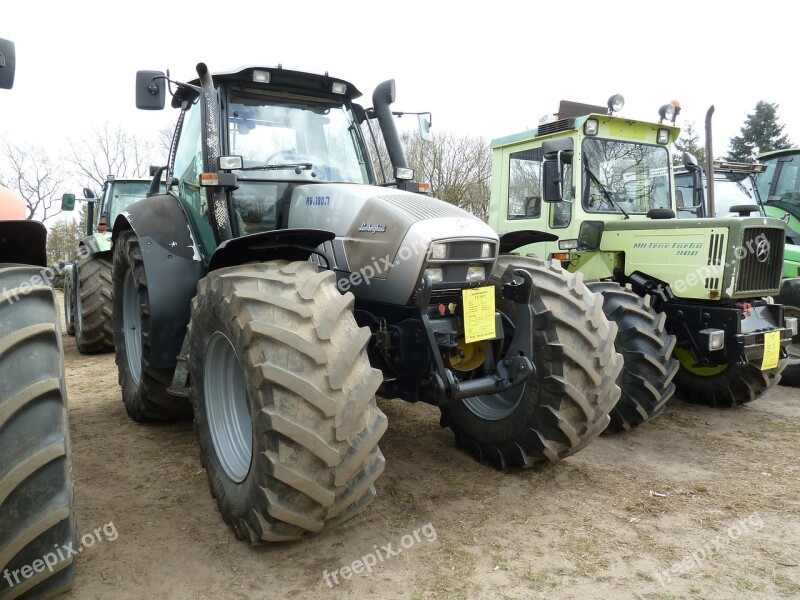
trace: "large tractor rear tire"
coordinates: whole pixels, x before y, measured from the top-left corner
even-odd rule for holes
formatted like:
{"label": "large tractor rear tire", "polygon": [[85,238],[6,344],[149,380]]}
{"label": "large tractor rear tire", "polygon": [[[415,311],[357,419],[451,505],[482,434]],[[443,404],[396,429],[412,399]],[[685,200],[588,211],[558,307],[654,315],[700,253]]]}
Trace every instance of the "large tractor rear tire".
{"label": "large tractor rear tire", "polygon": [[114,351],[113,307],[112,298],[112,262],[108,257],[95,255],[80,257],[75,266],[77,272],[75,280],[77,284],[75,299],[75,334],[78,349],[83,355]]}
{"label": "large tractor rear tire", "polygon": [[64,274],[64,284],[63,288],[64,300],[64,312],[65,326],[67,334],[71,336],[75,336],[75,305],[76,301],[75,294],[75,284],[74,279],[75,275],[74,271],[75,267],[73,265],[65,269]]}
{"label": "large tractor rear tire", "polygon": [[120,233],[114,245],[113,280],[114,289],[113,304],[115,356],[124,405],[129,416],[136,422],[161,421],[189,418],[191,414],[191,406],[188,399],[170,394],[166,391],[171,386],[174,369],[150,367],[150,307],[147,280],[138,236],[132,229]]}
{"label": "large tractor rear tire", "polygon": [[311,263],[278,261],[225,268],[215,271],[199,282],[190,324],[191,395],[202,460],[207,471],[211,490],[225,519],[239,536],[252,544],[298,539],[349,519],[366,506],[376,495],[374,484],[385,464],[377,443],[387,428],[387,418],[377,407],[374,394],[383,379],[380,372],[371,368],[365,349],[371,332],[358,327],[352,314],[353,294],[339,294],[332,271],[319,272]]}
{"label": "large tractor rear tire", "polygon": [[681,365],[675,377],[675,381],[678,391],[684,399],[690,402],[715,407],[727,407],[745,404],[757,399],[767,390],[780,381],[782,372],[786,365],[786,360],[781,360],[777,368],[764,371],[752,363],[742,367],[733,365],[714,367],[697,367],[694,353],[689,350],[677,348],[675,353]]}
{"label": "large tractor rear tire", "polygon": [[618,383],[622,391],[620,399],[610,414],[611,420],[607,432],[627,431],[662,414],[666,402],[674,395],[675,385],[672,381],[679,367],[679,363],[672,355],[677,340],[665,330],[666,315],[656,312],[651,306],[649,296],[641,297],[629,290],[613,282],[591,282],[586,284],[592,291],[602,294],[604,313],[609,320],[617,324],[618,330],[615,343],[616,349],[623,357],[624,365]]}
{"label": "large tractor rear tire", "polygon": [[30,287],[29,281],[39,275],[40,268],[0,264],[0,338],[0,576],[0,598],[50,598],[71,588],[75,575],[75,561],[65,548],[77,548],[77,531],[74,510],[73,491],[60,319],[52,287],[40,284]]}
{"label": "large tractor rear tire", "polygon": [[[618,327],[606,318],[602,310],[602,296],[591,292],[584,284],[581,275],[569,273],[553,262],[547,263],[530,257],[500,256],[490,281],[496,288],[496,307],[503,315],[506,341],[512,337],[516,320],[516,305],[500,296],[507,266],[526,270],[532,276],[533,344],[531,354],[536,373],[530,381],[507,392],[452,401],[442,406],[441,426],[453,429],[457,445],[468,448],[478,460],[486,459],[503,469],[513,466],[529,467],[541,461],[554,462],[578,451],[603,431],[609,423],[609,414],[621,395],[616,383],[624,362],[613,346]],[[503,357],[507,343],[494,356]]]}
{"label": "large tractor rear tire", "polygon": [[[784,279],[781,289],[780,294],[774,298],[776,304],[780,304],[784,305],[785,316],[790,317],[796,317],[800,322],[800,278]],[[791,344],[787,349],[788,354],[787,365],[782,374],[780,384],[793,387],[800,387],[800,332],[798,335],[794,336]]]}

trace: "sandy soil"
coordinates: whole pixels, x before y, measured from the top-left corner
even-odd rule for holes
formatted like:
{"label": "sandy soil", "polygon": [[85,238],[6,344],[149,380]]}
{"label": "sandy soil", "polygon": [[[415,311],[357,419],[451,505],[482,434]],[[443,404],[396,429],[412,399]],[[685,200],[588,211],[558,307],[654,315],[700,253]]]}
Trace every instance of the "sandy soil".
{"label": "sandy soil", "polygon": [[[138,425],[127,418],[121,401],[113,355],[80,356],[71,337],[64,336],[78,517],[82,535],[107,526],[79,558],[76,586],[67,599],[136,598],[214,599],[259,598],[765,598],[800,597],[800,470],[797,463],[800,434],[800,390],[778,387],[750,405],[729,411],[697,407],[674,398],[663,416],[631,433],[603,437],[578,454],[554,466],[502,473],[455,449],[450,431],[439,429],[437,408],[394,401],[380,402],[389,419],[389,430],[380,444],[388,466],[377,484],[378,500],[346,525],[301,542],[253,548],[238,540],[222,520],[211,497],[191,424]],[[377,564],[344,580],[340,569],[360,560]],[[322,576],[337,571],[338,586],[329,575],[330,588]],[[396,555],[386,558],[388,543]]]}

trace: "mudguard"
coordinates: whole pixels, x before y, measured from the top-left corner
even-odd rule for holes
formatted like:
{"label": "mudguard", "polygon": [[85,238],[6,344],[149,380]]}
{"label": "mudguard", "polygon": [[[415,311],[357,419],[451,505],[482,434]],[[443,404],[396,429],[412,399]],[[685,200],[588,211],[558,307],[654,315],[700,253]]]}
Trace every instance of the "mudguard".
{"label": "mudguard", "polygon": [[117,217],[112,234],[112,246],[121,231],[133,229],[139,239],[147,281],[150,306],[151,356],[150,365],[159,368],[171,368],[176,365],[191,313],[191,300],[196,294],[197,282],[207,274],[187,217],[177,198],[169,193],[144,199],[135,203]]}
{"label": "mudguard", "polygon": [[36,221],[23,220],[19,221],[0,221],[0,263],[14,263],[45,267],[47,266],[46,245],[47,230],[44,225]]}
{"label": "mudguard", "polygon": [[510,231],[499,235],[500,240],[499,253],[506,254],[523,246],[540,242],[557,241],[559,236],[551,233],[528,230],[521,230],[517,231]]}
{"label": "mudguard", "polygon": [[[336,236],[333,232],[311,229],[293,229],[289,230],[277,230],[257,233],[228,240],[219,245],[211,259],[209,267],[209,271],[241,264],[252,261],[262,261],[280,259],[292,261],[307,260],[312,253],[321,252],[315,249],[325,242],[333,240]],[[330,258],[326,258],[327,263],[331,266]]]}

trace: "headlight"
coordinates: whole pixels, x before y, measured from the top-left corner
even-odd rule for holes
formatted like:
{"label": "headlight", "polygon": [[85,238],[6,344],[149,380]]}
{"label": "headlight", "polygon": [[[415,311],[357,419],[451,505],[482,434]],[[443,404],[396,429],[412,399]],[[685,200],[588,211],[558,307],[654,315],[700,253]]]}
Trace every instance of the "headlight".
{"label": "headlight", "polygon": [[659,129],[657,135],[657,143],[665,145],[665,144],[669,143],[670,135],[669,130],[665,129]]}
{"label": "headlight", "polygon": [[441,243],[436,243],[432,245],[431,250],[430,259],[445,259],[447,256],[447,244]]}
{"label": "headlight", "polygon": [[488,243],[483,243],[481,249],[481,258],[491,258],[493,255],[492,249],[492,245]]}
{"label": "headlight", "polygon": [[710,328],[708,329],[699,330],[699,345],[707,347],[709,351],[723,350],[725,342],[725,334],[724,330]]}
{"label": "headlight", "polygon": [[440,283],[443,281],[443,268],[426,268],[423,275],[427,275],[430,279],[432,285]]}
{"label": "headlight", "polygon": [[481,281],[485,279],[485,266],[470,266],[467,271],[466,280],[470,282],[477,281]]}
{"label": "headlight", "polygon": [[597,135],[599,126],[598,120],[594,119],[588,119],[584,125],[584,131],[585,135],[589,135],[592,136]]}

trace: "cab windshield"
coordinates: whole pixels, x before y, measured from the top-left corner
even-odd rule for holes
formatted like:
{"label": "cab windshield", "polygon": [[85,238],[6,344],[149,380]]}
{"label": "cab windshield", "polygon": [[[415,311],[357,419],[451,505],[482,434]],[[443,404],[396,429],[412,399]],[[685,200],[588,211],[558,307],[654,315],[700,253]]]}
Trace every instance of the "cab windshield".
{"label": "cab windshield", "polygon": [[332,182],[369,183],[369,176],[358,136],[359,129],[352,112],[347,106],[319,101],[282,99],[244,91],[231,95],[228,110],[228,154],[242,156],[244,168],[236,173],[240,179],[293,181],[300,182]]}
{"label": "cab windshield", "polygon": [[583,140],[582,155],[582,174],[583,206],[589,212],[612,212],[634,214],[645,214],[652,208],[670,208],[669,158],[666,147],[592,138]]}
{"label": "cab windshield", "polygon": [[[766,171],[757,176],[758,188],[762,199],[769,201],[778,201],[796,205],[800,205],[800,155],[787,155],[766,159],[762,162],[766,165]],[[770,195],[770,189],[774,184],[774,191]],[[774,180],[777,174],[777,181]]]}
{"label": "cab windshield", "polygon": [[124,210],[133,203],[146,197],[150,184],[148,181],[117,181],[110,185],[109,184],[107,196],[104,200],[103,212],[107,215],[108,223],[113,223],[117,216]]}

